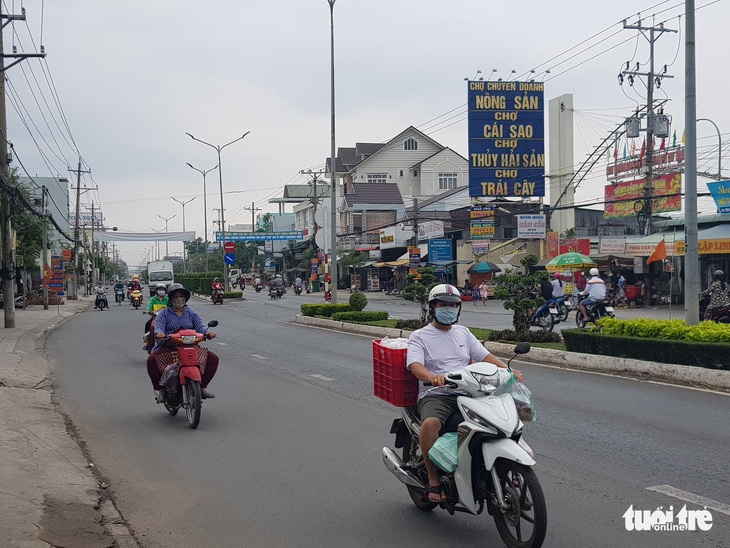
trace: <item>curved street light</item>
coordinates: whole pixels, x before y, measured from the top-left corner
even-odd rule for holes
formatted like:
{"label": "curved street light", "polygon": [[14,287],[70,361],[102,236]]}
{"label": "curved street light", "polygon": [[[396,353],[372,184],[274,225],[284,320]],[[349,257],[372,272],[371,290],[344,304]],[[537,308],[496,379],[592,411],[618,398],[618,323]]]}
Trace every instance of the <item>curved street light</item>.
{"label": "curved street light", "polygon": [[722,137],[719,129],[716,123],[709,119],[705,118],[701,118],[696,121],[707,121],[711,123],[715,127],[718,137],[719,144],[718,149],[718,171],[717,180],[720,181],[722,180],[722,163],[721,159],[722,151]]}
{"label": "curved street light", "polygon": [[[213,148],[217,151],[218,157],[219,184],[220,188],[220,197],[221,209],[220,213],[221,229],[221,238],[222,244],[225,244],[225,226],[224,213],[223,194],[222,179],[221,156],[221,151],[228,146],[246,137],[250,132],[249,130],[240,137],[229,142],[224,145],[215,145],[201,140],[187,132],[185,133],[194,140],[207,145]],[[225,291],[229,291],[228,282],[228,270],[224,262],[223,269],[224,284]]]}
{"label": "curved street light", "polygon": [[331,30],[331,158],[330,162],[331,180],[331,218],[330,235],[331,277],[332,283],[330,289],[330,302],[337,305],[337,283],[338,275],[337,256],[338,252],[337,239],[337,192],[335,134],[335,76],[334,53],[334,5],[337,0],[327,0],[330,8]]}
{"label": "curved street light", "polygon": [[[187,201],[180,200],[174,197],[171,197],[173,200],[182,205],[182,229],[184,233],[186,231],[185,220],[185,205],[191,202],[195,199],[195,195]],[[185,242],[183,242],[184,246],[183,253],[183,261],[184,271],[187,272],[187,264],[186,260],[187,254],[187,246]]]}
{"label": "curved street light", "polygon": [[217,164],[215,167],[208,170],[202,170],[195,167],[191,164],[187,163],[188,166],[194,170],[200,172],[203,178],[204,194],[203,193],[204,201],[204,220],[205,232],[204,236],[205,254],[205,264],[206,274],[208,271],[208,240],[207,236],[208,232],[207,217],[207,202],[206,179],[206,174],[220,167]]}

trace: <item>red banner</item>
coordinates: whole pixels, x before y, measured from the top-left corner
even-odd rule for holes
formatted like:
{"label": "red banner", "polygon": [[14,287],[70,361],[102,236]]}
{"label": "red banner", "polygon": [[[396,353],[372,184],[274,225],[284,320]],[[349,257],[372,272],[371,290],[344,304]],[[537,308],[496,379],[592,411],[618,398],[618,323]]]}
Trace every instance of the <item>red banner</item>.
{"label": "red banner", "polygon": [[[605,218],[617,218],[634,216],[643,207],[645,178],[632,181],[605,186]],[[681,210],[681,173],[673,173],[655,177],[652,182],[654,187],[654,195],[652,208],[654,213],[677,211]]]}
{"label": "red banner", "polygon": [[587,256],[590,254],[590,238],[570,239],[560,239],[557,232],[549,232],[547,235],[547,260],[551,259],[558,255],[570,252],[577,252]]}

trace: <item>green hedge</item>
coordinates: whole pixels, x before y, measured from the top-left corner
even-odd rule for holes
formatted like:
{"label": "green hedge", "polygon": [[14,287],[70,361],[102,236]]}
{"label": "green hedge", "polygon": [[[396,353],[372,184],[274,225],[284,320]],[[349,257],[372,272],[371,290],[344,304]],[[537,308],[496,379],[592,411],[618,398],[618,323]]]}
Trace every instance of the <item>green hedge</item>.
{"label": "green hedge", "polygon": [[519,342],[554,343],[558,343],[562,341],[560,334],[550,331],[528,331],[523,335],[518,335],[516,331],[512,330],[491,330],[488,335],[487,340],[498,342],[510,342],[508,343]]}
{"label": "green hedge", "polygon": [[594,331],[575,329],[561,331],[568,351],[666,363],[695,366],[711,369],[730,370],[730,344],[718,342],[702,342],[687,340],[672,340],[664,338],[654,338],[608,335]]}
{"label": "green hedge", "polygon": [[350,295],[349,299],[349,303],[353,311],[362,311],[367,306],[368,300],[365,294],[359,291],[356,291]]}
{"label": "green hedge", "polygon": [[721,342],[730,343],[730,324],[724,324],[706,321],[702,322],[698,325],[687,325],[684,320],[664,320],[643,318],[628,320],[623,320],[607,317],[600,320],[594,329],[604,335],[620,336],[704,342]]}
{"label": "green hedge", "polygon": [[348,312],[338,312],[332,315],[332,319],[337,321],[358,322],[370,322],[384,320],[388,319],[388,311],[350,311]]}
{"label": "green hedge", "polygon": [[222,283],[223,277],[223,273],[221,272],[212,271],[207,273],[175,274],[175,282],[183,284],[184,287],[194,293],[202,295],[211,295],[211,288],[214,278],[218,277]]}
{"label": "green hedge", "polygon": [[235,292],[227,292],[223,294],[224,299],[239,299],[243,297],[243,292],[237,291],[233,291]]}
{"label": "green hedge", "polygon": [[301,304],[301,313],[306,316],[322,316],[329,317],[338,312],[347,312],[351,311],[350,305],[346,303],[336,304],[323,304]]}

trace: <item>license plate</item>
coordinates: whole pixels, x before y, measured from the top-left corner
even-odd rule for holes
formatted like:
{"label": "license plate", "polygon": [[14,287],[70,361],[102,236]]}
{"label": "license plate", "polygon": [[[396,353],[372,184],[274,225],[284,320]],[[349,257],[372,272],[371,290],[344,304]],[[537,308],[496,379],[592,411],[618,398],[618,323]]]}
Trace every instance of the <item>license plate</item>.
{"label": "license plate", "polygon": [[556,308],[550,308],[549,310],[550,314],[555,315],[559,314],[558,313],[558,309]]}
{"label": "license plate", "polygon": [[606,312],[614,313],[612,312],[614,312],[614,308],[612,307],[609,306],[605,307]]}

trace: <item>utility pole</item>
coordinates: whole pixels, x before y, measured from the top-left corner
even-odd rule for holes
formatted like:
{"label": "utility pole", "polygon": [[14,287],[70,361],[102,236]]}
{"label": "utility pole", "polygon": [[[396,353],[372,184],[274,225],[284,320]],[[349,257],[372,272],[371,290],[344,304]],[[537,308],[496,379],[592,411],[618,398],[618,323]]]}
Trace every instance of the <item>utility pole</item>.
{"label": "utility pole", "polygon": [[[2,249],[3,292],[5,296],[4,317],[4,328],[15,328],[14,285],[15,273],[14,254],[12,232],[9,157],[8,150],[4,71],[29,57],[45,57],[45,53],[33,54],[5,54],[3,46],[3,35],[2,30],[7,23],[3,21],[25,20],[25,9],[21,15],[6,14],[2,13],[2,6],[0,3],[0,130],[2,137],[0,141],[0,177],[5,191],[2,196],[2,202],[0,206],[0,228],[2,235],[0,242]],[[4,62],[5,58],[15,58],[15,61],[6,66]]]}
{"label": "utility pole", "polygon": [[252,233],[255,232],[255,213],[263,210],[260,208],[256,208],[255,206],[255,202],[252,202],[252,203],[251,207],[244,207],[243,209],[250,211],[252,216]]}
{"label": "utility pole", "polygon": [[79,217],[80,211],[81,182],[80,179],[82,173],[90,173],[90,171],[81,171],[81,158],[79,158],[77,170],[71,170],[69,167],[68,171],[76,172],[77,176],[76,197],[74,236],[74,248],[73,252],[74,256],[73,284],[72,291],[72,299],[77,300],[78,298],[78,257],[80,237],[79,227],[80,221]]}
{"label": "utility pole", "polygon": [[[218,219],[214,221],[213,222],[218,226],[218,230],[224,233],[225,232],[222,228],[222,222],[223,224],[222,217],[223,217],[222,213],[224,210],[220,208],[213,208],[214,211],[218,212]],[[223,242],[223,238],[222,237],[220,242],[219,240],[219,249],[222,249]]]}
{"label": "utility pole", "polygon": [[[318,176],[326,173],[323,171],[301,170],[300,174],[312,176],[311,182],[313,190],[312,193],[311,203],[313,207],[313,217],[316,215],[319,204],[319,200],[317,196],[317,192]],[[316,252],[317,246],[315,239],[318,230],[318,226],[315,220],[313,232],[311,239],[313,243],[314,249]]]}
{"label": "utility pole", "polygon": [[94,203],[92,200],[91,205],[91,244],[92,274],[91,278],[92,282],[91,285],[92,289],[97,286],[95,285],[96,278],[96,261],[95,242],[94,238],[95,218]]}
{"label": "utility pole", "polygon": [[656,27],[652,26],[648,27],[642,26],[640,18],[636,25],[627,25],[625,19],[623,25],[624,29],[639,31],[648,41],[650,46],[650,66],[648,72],[638,72],[639,62],[634,70],[629,70],[628,63],[626,68],[621,74],[627,76],[632,86],[634,76],[645,76],[647,80],[647,111],[646,144],[646,174],[644,190],[644,201],[642,210],[638,212],[641,217],[642,213],[646,222],[645,229],[645,235],[650,235],[652,231],[653,203],[653,151],[654,145],[653,140],[658,128],[655,124],[659,121],[654,113],[653,98],[655,84],[659,88],[662,78],[673,78],[666,74],[666,65],[662,74],[657,76],[655,72],[654,45],[657,39],[665,32],[678,32],[674,30],[665,28],[663,23]]}
{"label": "utility pole", "polygon": [[41,206],[41,210],[43,218],[42,233],[42,256],[44,280],[43,287],[43,300],[44,310],[49,310],[48,297],[48,281],[51,277],[50,272],[45,272],[48,267],[47,240],[47,234],[46,201],[45,203],[47,189],[45,185],[42,186]]}

